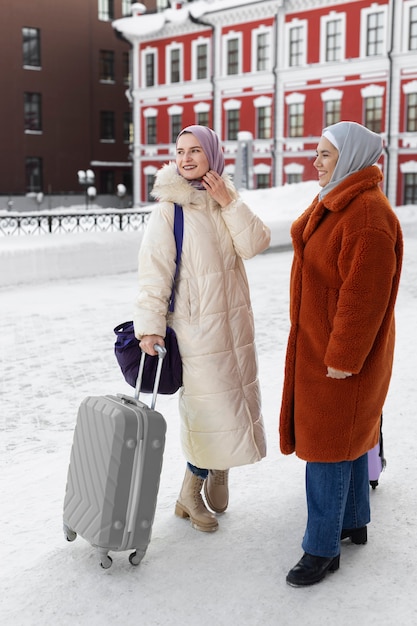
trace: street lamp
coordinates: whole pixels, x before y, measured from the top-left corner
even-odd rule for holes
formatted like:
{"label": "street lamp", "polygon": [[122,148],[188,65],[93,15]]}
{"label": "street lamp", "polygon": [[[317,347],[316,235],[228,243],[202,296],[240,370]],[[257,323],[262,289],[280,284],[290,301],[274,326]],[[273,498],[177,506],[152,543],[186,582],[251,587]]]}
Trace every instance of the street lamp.
{"label": "street lamp", "polygon": [[89,201],[96,197],[96,188],[94,187],[95,177],[95,173],[90,169],[85,170],[87,171],[81,170],[77,172],[79,184],[85,189],[86,211],[89,207]]}
{"label": "street lamp", "polygon": [[127,190],[125,185],[123,184],[118,184],[117,187],[117,195],[119,199],[119,208],[122,209],[123,207],[123,198],[125,197]]}

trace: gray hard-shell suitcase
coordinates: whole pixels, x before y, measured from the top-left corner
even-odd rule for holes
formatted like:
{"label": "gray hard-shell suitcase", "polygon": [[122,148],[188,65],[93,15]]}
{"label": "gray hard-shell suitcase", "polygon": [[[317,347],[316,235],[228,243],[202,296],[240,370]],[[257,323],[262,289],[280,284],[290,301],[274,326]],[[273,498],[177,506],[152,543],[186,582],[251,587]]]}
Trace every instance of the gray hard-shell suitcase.
{"label": "gray hard-shell suitcase", "polygon": [[160,479],[165,442],[166,422],[162,415],[154,410],[162,363],[167,350],[158,346],[158,366],[150,408],[138,399],[145,355],[143,352],[134,398],[123,394],[86,397],[79,407],[69,465],[63,515],[64,535],[68,541],[74,541],[78,534],[97,548],[101,566],[106,569],[113,563],[108,551],[134,550],[129,557],[131,565],[138,565],[145,554],[150,541]]}

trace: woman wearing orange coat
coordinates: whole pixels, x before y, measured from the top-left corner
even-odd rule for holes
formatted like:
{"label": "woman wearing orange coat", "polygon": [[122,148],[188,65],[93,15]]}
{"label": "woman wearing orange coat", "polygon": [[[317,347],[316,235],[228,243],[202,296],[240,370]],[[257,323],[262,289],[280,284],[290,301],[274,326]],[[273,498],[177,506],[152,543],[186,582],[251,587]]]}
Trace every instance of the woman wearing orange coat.
{"label": "woman wearing orange coat", "polygon": [[318,144],[315,164],[322,189],[311,205],[292,226],[294,256],[291,274],[290,299],[291,327],[288,342],[280,422],[280,443],[283,454],[296,453],[306,464],[307,525],[302,545],[305,554],[287,576],[287,583],[293,586],[307,586],[321,581],[328,571],[336,571],[339,566],[341,539],[349,538],[358,545],[367,541],[367,525],[370,519],[367,453],[378,442],[381,413],[391,377],[395,338],[394,307],[398,289],[402,258],[402,237],[399,222],[380,186],[382,174],[375,164],[383,150],[380,136],[353,122],[341,122],[325,129]]}

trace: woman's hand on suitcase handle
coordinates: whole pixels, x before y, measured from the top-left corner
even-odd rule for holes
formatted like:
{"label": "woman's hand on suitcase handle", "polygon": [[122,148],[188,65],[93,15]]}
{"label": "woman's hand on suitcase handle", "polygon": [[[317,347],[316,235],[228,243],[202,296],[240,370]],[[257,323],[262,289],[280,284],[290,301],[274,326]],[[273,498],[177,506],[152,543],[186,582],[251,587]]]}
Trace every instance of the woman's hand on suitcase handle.
{"label": "woman's hand on suitcase handle", "polygon": [[147,354],[151,356],[156,356],[157,354],[156,350],[154,349],[154,345],[157,344],[165,348],[165,342],[163,337],[158,335],[144,335],[140,340],[140,348]]}

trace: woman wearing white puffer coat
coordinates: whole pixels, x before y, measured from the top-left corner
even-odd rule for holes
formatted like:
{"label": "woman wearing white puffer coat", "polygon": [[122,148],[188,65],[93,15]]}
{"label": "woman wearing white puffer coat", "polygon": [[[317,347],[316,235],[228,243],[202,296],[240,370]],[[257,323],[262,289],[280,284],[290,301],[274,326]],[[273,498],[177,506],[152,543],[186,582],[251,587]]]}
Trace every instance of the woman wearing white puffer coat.
{"label": "woman wearing white puffer coat", "polygon": [[[184,481],[174,510],[178,516],[190,519],[194,529],[214,532],[218,527],[217,517],[206,507],[201,494],[203,483],[207,503],[212,511],[222,513],[228,506],[228,470],[232,467],[257,462],[265,456],[266,449],[254,338],[254,324],[247,278],[243,262],[268,248],[270,241],[270,231],[239,197],[230,179],[224,172],[224,159],[218,136],[211,129],[201,126],[190,126],[180,131],[176,146],[176,162],[162,167],[157,174],[152,194],[159,201],[152,213],[139,251],[139,288],[134,317],[135,334],[146,354],[155,355],[154,344],[164,345],[167,324],[176,332],[183,365],[183,386],[180,391],[181,442],[187,465]],[[184,232],[182,254],[175,289],[175,312],[169,313],[168,308],[175,268],[174,203],[182,204],[184,215]]]}

